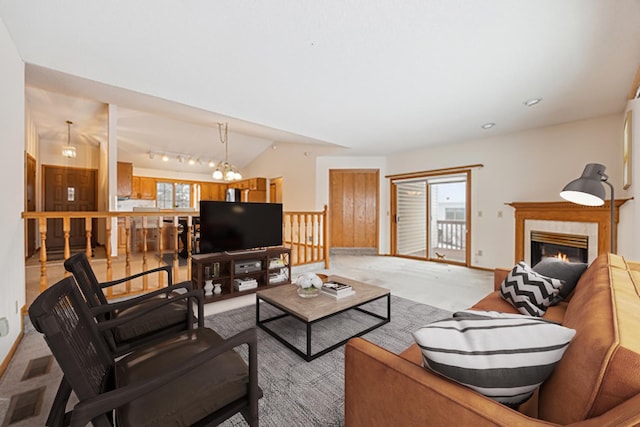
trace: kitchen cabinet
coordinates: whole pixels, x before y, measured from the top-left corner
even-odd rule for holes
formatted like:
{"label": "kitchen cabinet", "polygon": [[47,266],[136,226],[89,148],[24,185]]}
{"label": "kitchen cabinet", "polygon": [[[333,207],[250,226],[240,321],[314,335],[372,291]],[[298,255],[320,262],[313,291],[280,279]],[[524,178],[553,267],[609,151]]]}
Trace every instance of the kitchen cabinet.
{"label": "kitchen cabinet", "polygon": [[117,196],[120,198],[127,198],[131,197],[132,191],[133,165],[131,164],[133,163],[117,162]]}
{"label": "kitchen cabinet", "polygon": [[200,200],[215,200],[224,201],[225,197],[226,185],[218,183],[201,183],[201,195]]}
{"label": "kitchen cabinet", "polygon": [[157,179],[153,178],[134,176],[132,179],[132,199],[155,200],[156,198],[156,180]]}

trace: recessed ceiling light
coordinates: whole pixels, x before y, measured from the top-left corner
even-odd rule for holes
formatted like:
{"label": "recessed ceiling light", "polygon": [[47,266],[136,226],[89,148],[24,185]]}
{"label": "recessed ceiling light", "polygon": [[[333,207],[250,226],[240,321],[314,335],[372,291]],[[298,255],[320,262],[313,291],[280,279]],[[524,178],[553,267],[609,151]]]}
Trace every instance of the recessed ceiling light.
{"label": "recessed ceiling light", "polygon": [[490,129],[494,127],[496,124],[492,122],[488,122],[481,125],[481,128],[487,130],[485,129]]}
{"label": "recessed ceiling light", "polygon": [[162,161],[167,162],[168,162],[169,158],[166,154],[162,156]]}
{"label": "recessed ceiling light", "polygon": [[523,102],[524,105],[528,107],[531,107],[541,102],[542,100],[542,98],[532,98]]}

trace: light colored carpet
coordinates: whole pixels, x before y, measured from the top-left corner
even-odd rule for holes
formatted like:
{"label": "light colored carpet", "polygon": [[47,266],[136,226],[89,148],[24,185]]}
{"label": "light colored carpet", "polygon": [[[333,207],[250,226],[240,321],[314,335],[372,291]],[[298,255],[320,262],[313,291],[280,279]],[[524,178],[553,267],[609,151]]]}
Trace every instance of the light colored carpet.
{"label": "light colored carpet", "polygon": [[[467,308],[490,292],[493,286],[492,273],[445,264],[382,256],[364,256],[338,255],[332,256],[331,269],[322,271],[319,265],[297,268],[293,272],[294,278],[306,269],[340,275],[391,289],[392,295],[431,306],[429,310],[418,308],[395,308],[400,298],[393,298],[392,322],[368,334],[381,344],[396,352],[406,348],[411,341],[410,333],[427,321],[418,316],[399,316],[404,311],[439,313],[434,307],[443,309],[445,313]],[[297,380],[311,388],[316,388],[331,395],[331,399],[342,399],[342,389],[333,388],[330,393],[319,385],[320,378],[328,378],[342,386],[343,367],[342,348],[308,363],[260,330],[261,337],[259,362],[263,365],[267,360],[263,354],[272,354],[276,360],[266,363],[264,370],[274,377],[259,381],[266,395],[261,404],[263,425],[269,425],[269,414],[274,413],[275,420],[282,416],[282,405],[305,419],[312,420],[321,415],[329,413],[340,414],[336,422],[340,425],[342,411],[341,400],[326,407],[319,406],[309,412],[295,403],[281,403],[296,401],[290,399],[293,374],[298,371]],[[7,369],[0,380],[0,425],[6,425],[6,417],[12,396],[47,385],[39,411],[40,415],[9,425],[19,427],[43,425],[62,373],[56,363],[52,363],[49,373],[23,381],[22,377],[30,360],[50,354],[43,338],[28,325],[25,328],[25,335]],[[216,313],[208,317],[214,327],[226,317],[251,316],[248,320],[232,320],[233,329],[255,324],[255,298],[248,296],[206,305],[207,313]],[[326,373],[314,380],[308,369],[320,365]],[[311,421],[304,423],[288,423],[279,425],[317,425]],[[404,326],[397,326],[402,333],[396,333],[394,328],[401,322],[409,322]],[[270,369],[277,362],[285,369]],[[297,363],[298,369],[286,368],[293,362]],[[244,309],[235,309],[240,305],[251,305]],[[235,418],[231,425],[238,422]]]}

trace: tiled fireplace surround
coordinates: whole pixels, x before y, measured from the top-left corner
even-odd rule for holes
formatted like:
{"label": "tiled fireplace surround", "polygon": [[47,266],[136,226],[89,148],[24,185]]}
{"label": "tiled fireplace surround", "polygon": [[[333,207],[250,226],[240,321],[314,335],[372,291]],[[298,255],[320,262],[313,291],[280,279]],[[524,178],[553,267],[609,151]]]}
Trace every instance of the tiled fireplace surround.
{"label": "tiled fireplace surround", "polygon": [[[515,263],[522,260],[531,264],[531,231],[540,231],[588,236],[588,262],[590,263],[601,253],[610,252],[610,211],[608,200],[603,206],[595,207],[583,206],[567,202],[513,202],[507,204],[515,209]],[[627,199],[615,200],[614,209],[614,232],[616,231],[619,218],[619,208]]]}

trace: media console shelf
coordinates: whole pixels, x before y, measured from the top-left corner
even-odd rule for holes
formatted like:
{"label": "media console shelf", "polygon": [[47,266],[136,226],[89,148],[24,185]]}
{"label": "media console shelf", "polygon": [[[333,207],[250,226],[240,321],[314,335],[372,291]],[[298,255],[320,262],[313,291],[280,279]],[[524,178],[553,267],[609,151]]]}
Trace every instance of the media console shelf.
{"label": "media console shelf", "polygon": [[195,289],[205,289],[206,280],[211,280],[213,285],[220,284],[221,291],[219,294],[205,295],[205,303],[213,302],[242,295],[253,293],[257,290],[279,285],[291,283],[290,249],[283,247],[270,247],[263,250],[249,251],[234,253],[218,253],[198,254],[192,256],[192,282]]}

